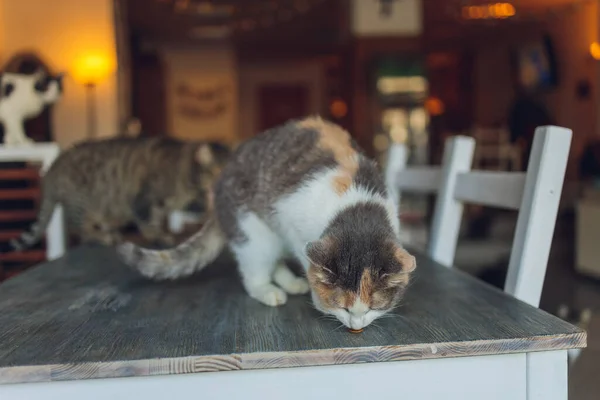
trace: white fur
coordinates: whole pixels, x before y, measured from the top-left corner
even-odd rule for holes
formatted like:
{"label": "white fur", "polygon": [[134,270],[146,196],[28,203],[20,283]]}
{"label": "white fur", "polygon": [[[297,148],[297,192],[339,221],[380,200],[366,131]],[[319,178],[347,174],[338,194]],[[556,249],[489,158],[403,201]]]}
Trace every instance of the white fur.
{"label": "white fur", "polygon": [[0,97],[0,121],[4,124],[5,130],[4,142],[7,146],[28,145],[34,142],[25,135],[23,124],[26,119],[34,117],[41,113],[43,109],[46,105],[54,103],[60,96],[60,90],[56,81],[52,81],[45,92],[41,93],[37,92],[34,87],[36,82],[43,77],[43,73],[38,73],[29,75],[10,73],[4,73],[1,77],[1,85],[0,90],[4,90],[4,86],[8,84],[14,85],[14,89],[10,95],[6,97]]}
{"label": "white fur", "polygon": [[378,310],[372,310],[358,298],[356,299],[354,304],[348,309],[332,309],[327,310],[322,306],[318,297],[313,292],[312,297],[313,303],[318,310],[324,313],[330,313],[333,315],[346,326],[352,329],[361,329],[369,325],[376,319],[384,315],[387,312]]}
{"label": "white fur", "polygon": [[[388,213],[390,224],[399,239],[400,227],[396,205],[389,199],[360,187],[351,186],[342,196],[335,192],[333,182],[339,171],[331,169],[318,175],[293,192],[277,202],[268,224],[253,212],[242,212],[239,216],[239,227],[248,240],[231,246],[239,264],[243,283],[249,295],[265,304],[273,306],[284,304],[287,299],[286,293],[293,294],[307,293],[309,289],[306,279],[295,277],[281,261],[285,254],[292,254],[302,265],[306,271],[310,265],[305,253],[305,247],[307,243],[320,239],[324,231],[338,213],[349,207],[362,202],[378,203],[384,206]],[[367,306],[358,300],[349,310],[339,310],[332,312],[343,324],[356,330],[364,327],[383,314],[381,311],[369,310]],[[324,311],[314,293],[313,300],[317,308]],[[273,281],[280,287],[274,286]]]}
{"label": "white fur", "polygon": [[353,185],[341,196],[334,191],[333,180],[339,172],[335,169],[331,169],[319,175],[288,196],[279,201],[275,207],[277,211],[276,217],[281,235],[286,241],[290,249],[306,269],[310,266],[304,250],[307,243],[319,239],[326,228],[339,212],[350,206],[363,202],[374,202],[383,205],[387,210],[390,224],[399,239],[400,227],[397,208],[393,201],[371,192],[364,188]]}

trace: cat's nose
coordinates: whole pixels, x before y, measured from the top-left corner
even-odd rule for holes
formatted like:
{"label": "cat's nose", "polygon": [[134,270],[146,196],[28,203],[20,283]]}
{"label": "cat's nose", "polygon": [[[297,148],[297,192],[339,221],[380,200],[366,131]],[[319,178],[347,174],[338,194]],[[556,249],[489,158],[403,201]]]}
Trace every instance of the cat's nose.
{"label": "cat's nose", "polygon": [[351,316],[350,319],[350,328],[353,329],[361,329],[365,327],[365,320],[364,316],[358,316],[360,317],[355,316]]}

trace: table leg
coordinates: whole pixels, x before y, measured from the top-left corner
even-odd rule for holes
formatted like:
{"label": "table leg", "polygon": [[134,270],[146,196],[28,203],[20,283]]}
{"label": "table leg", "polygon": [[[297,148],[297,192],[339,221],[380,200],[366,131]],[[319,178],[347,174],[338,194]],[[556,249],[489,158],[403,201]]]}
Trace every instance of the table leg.
{"label": "table leg", "polygon": [[527,353],[527,400],[567,400],[568,396],[568,375],[567,350],[559,350],[557,351],[535,352]]}

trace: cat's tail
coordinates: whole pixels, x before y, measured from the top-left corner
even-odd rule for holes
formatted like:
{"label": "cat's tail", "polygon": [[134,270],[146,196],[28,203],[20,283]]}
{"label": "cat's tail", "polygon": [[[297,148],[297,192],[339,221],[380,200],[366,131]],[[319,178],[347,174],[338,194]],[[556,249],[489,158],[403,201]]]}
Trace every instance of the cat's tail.
{"label": "cat's tail", "polygon": [[117,246],[117,252],[123,261],[146,277],[156,280],[173,280],[188,276],[204,268],[218,257],[226,243],[226,239],[214,215],[212,215],[201,229],[186,241],[174,248],[163,250],[153,250],[140,247],[130,242]]}
{"label": "cat's tail", "polygon": [[6,253],[16,251],[23,251],[37,244],[42,238],[51,219],[58,202],[51,187],[44,184],[41,203],[36,222],[32,224],[29,228],[18,237],[11,240],[7,243],[0,245],[0,253]]}

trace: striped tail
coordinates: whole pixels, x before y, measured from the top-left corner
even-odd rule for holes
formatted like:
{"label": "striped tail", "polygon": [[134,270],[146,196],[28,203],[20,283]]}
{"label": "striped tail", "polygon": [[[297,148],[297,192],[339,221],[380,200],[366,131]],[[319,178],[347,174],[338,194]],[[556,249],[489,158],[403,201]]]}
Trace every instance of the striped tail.
{"label": "striped tail", "polygon": [[175,248],[164,250],[154,250],[142,248],[130,242],[117,246],[117,253],[126,264],[139,272],[144,276],[156,280],[173,280],[191,275],[196,272],[201,270],[217,258],[226,244],[226,239],[216,219],[213,215],[200,230],[187,240]]}
{"label": "striped tail", "polygon": [[22,233],[20,237],[12,239],[7,244],[0,246],[0,253],[6,253],[16,251],[23,251],[35,245],[41,240],[50,221],[57,203],[53,194],[45,190],[43,194],[42,201],[36,222],[26,231]]}

